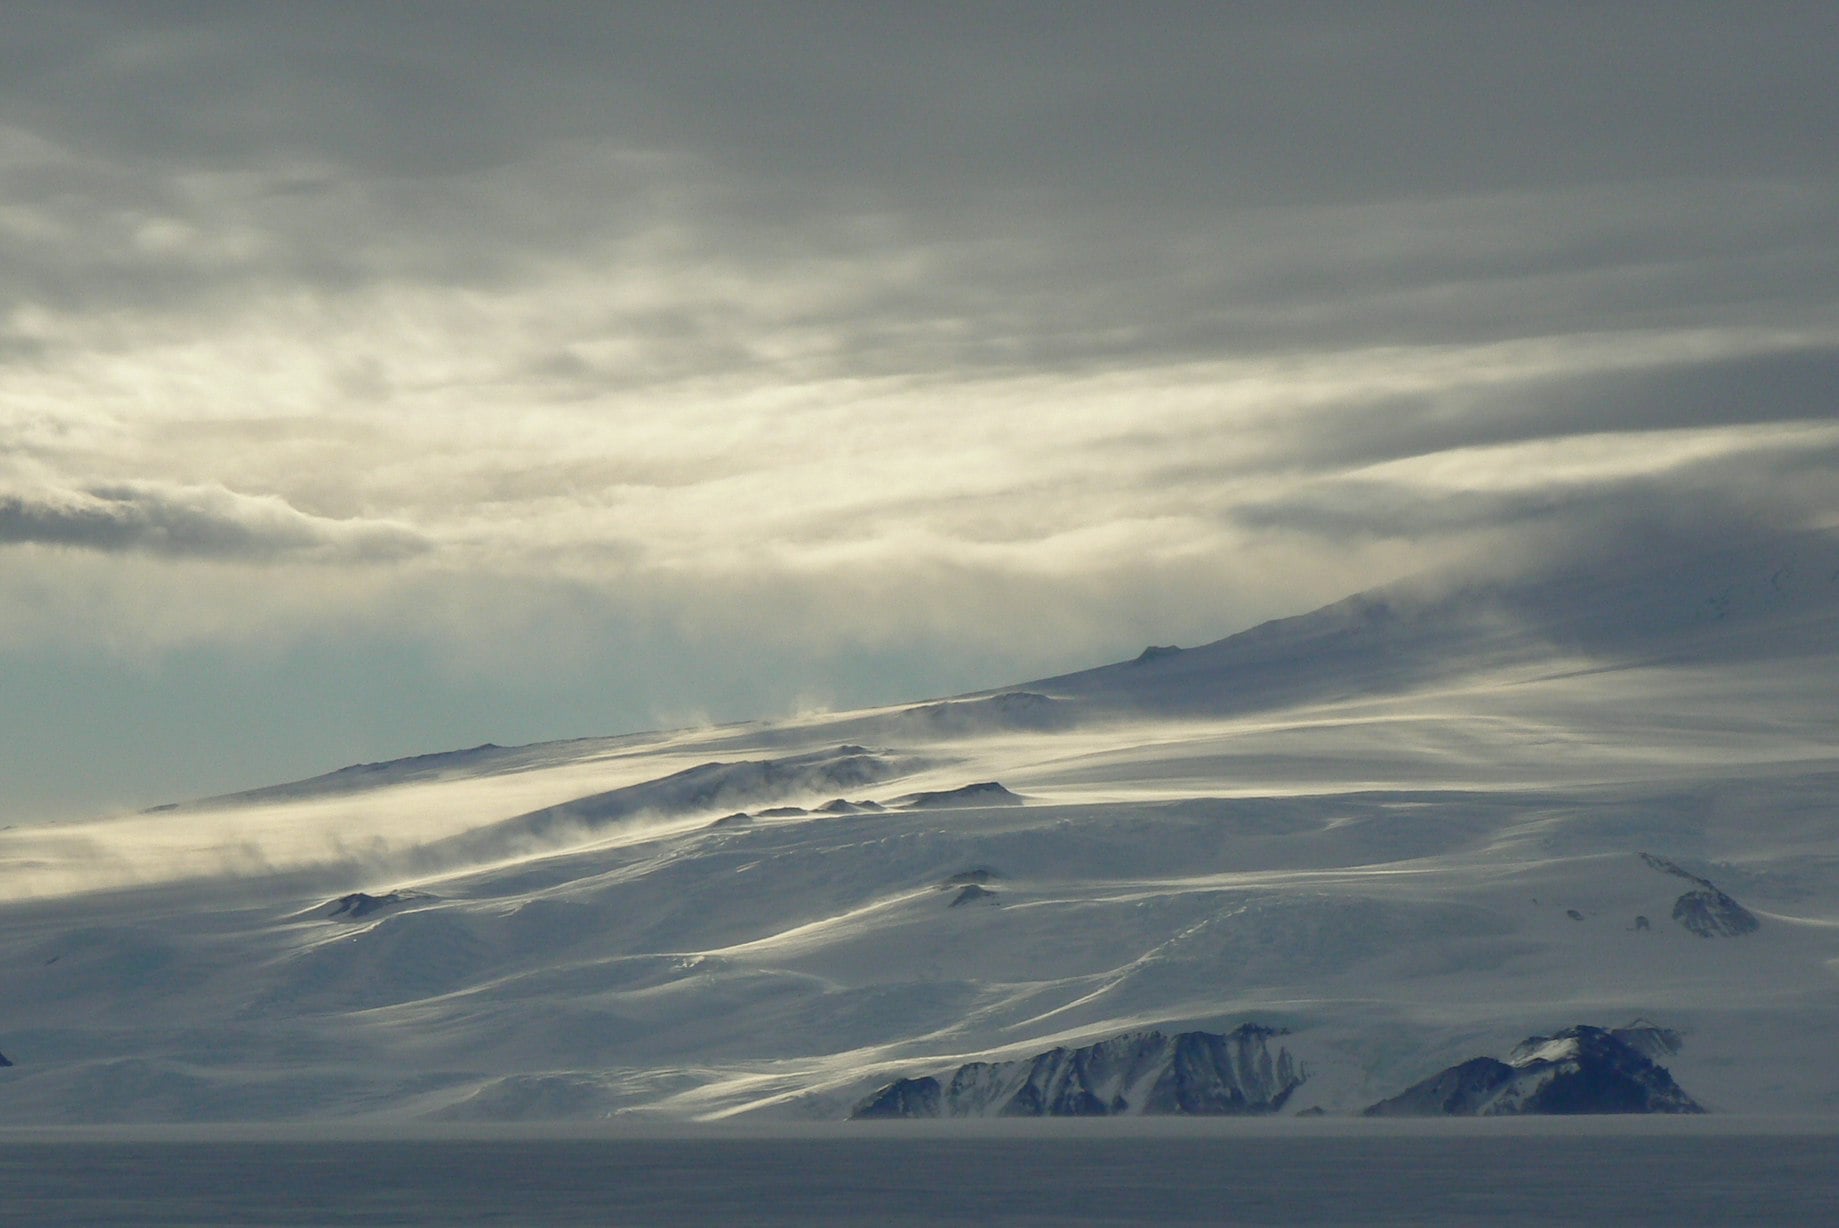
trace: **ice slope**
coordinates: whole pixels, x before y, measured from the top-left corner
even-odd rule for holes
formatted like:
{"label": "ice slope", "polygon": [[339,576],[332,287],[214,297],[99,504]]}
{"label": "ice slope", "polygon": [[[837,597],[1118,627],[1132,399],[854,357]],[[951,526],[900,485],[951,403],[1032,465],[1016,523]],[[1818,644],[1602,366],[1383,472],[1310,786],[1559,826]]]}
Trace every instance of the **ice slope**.
{"label": "ice slope", "polygon": [[[1196,648],[947,701],[786,721],[430,756],[155,812],[0,831],[0,1115],[7,1122],[326,1118],[573,1119],[625,1112],[700,1119],[746,1113],[838,1118],[892,1080],[1079,1047],[1127,1033],[1285,1028],[1284,1047],[1308,1074],[1285,1108],[1356,1112],[1461,1061],[1573,1026],[1650,1019],[1683,1039],[1667,1068],[1710,1111],[1839,1113],[1839,747],[1839,543],[1806,533],[1720,556],[1639,558],[1476,586],[1403,585]],[[1756,928],[1689,925],[1693,895],[1752,915]]]}

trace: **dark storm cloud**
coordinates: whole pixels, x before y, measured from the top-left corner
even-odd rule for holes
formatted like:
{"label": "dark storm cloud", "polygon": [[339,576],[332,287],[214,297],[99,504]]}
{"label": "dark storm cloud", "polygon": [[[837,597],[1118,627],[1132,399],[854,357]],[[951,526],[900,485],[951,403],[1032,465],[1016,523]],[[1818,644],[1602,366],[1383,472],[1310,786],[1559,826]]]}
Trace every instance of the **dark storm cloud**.
{"label": "dark storm cloud", "polygon": [[[1183,452],[1188,460],[1153,466],[1153,485],[1180,488],[1263,472],[1284,472],[1304,480],[1395,462],[1472,449],[1585,440],[1598,436],[1830,424],[1839,421],[1839,348],[1806,347],[1697,360],[1656,360],[1629,370],[1565,371],[1506,380],[1458,381],[1451,387],[1423,393],[1366,395],[1356,379],[1336,402],[1218,429],[1199,428],[1180,440],[1173,432],[1106,440],[1100,446],[1118,456],[1133,451],[1140,458]],[[1758,450],[1777,464],[1795,463],[1795,454],[1733,437],[1726,447],[1740,453]],[[1515,518],[1541,505],[1516,495],[1499,505]],[[1244,510],[1249,522],[1270,523],[1259,503]],[[1377,489],[1356,478],[1347,489]],[[1496,505],[1482,499],[1472,510]]]}
{"label": "dark storm cloud", "polygon": [[164,556],[210,558],[259,562],[285,560],[354,563],[388,562],[427,551],[430,543],[402,525],[308,516],[277,498],[241,495],[220,487],[188,487],[139,482],[100,486],[81,491],[0,492],[0,545],[33,543],[107,552],[141,552]]}
{"label": "dark storm cloud", "polygon": [[1339,466],[1368,464],[1458,449],[1624,432],[1653,432],[1790,423],[1829,423],[1839,419],[1839,349],[1819,348],[1665,365],[1640,371],[1549,377],[1506,388],[1469,389],[1422,398],[1400,397],[1335,413],[1331,428],[1299,446],[1313,464]]}
{"label": "dark storm cloud", "polygon": [[1712,173],[1791,177],[1832,165],[1830,67],[1838,38],[1821,4],[1405,5],[1027,4],[1023,5],[707,4],[670,5],[399,3],[254,4],[226,2],[13,6],[6,78],[37,120],[127,155],[203,164],[303,157],[380,171],[454,172],[520,156],[534,142],[610,133],[645,148],[692,148],[761,180],[865,183],[948,198],[977,181],[1158,200],[1181,196],[1289,203]]}
{"label": "dark storm cloud", "polygon": [[[253,279],[340,289],[403,276],[438,284],[512,284],[535,263],[571,258],[627,275],[632,238],[674,227],[682,273],[726,265],[770,282],[840,262],[861,282],[814,320],[792,307],[734,322],[719,301],[610,312],[603,327],[658,352],[619,372],[749,360],[744,342],[681,348],[685,330],[823,332],[812,359],[844,373],[1088,369],[1138,361],[1341,344],[1408,344],[1593,328],[1681,326],[1746,308],[1760,324],[1831,307],[1839,103],[1829,85],[1839,37],[1818,6],[1155,5],[584,5],[164,3],[24,6],[10,16],[0,100],[8,120],[49,140],[68,165],[38,165],[28,207],[64,219],[70,244],[0,243],[10,284],[76,305],[230,294]],[[175,217],[206,233],[241,226],[256,240],[233,251],[203,243],[149,255],[130,232],[140,217]],[[919,262],[919,276],[884,275],[871,265],[892,252]],[[192,175],[245,177],[200,190]]]}
{"label": "dark storm cloud", "polygon": [[1593,479],[1554,479],[1517,489],[1434,489],[1402,480],[1334,476],[1295,487],[1279,498],[1244,502],[1229,509],[1229,520],[1246,528],[1312,536],[1326,540],[1397,539],[1423,543],[1481,533],[1528,530],[1536,547],[1576,553],[1610,552],[1630,536],[1664,534],[1674,550],[1691,551],[1696,533],[1708,549],[1711,535],[1762,539],[1772,532],[1812,527],[1823,510],[1839,504],[1839,433],[1758,443],[1671,465],[1662,472]]}

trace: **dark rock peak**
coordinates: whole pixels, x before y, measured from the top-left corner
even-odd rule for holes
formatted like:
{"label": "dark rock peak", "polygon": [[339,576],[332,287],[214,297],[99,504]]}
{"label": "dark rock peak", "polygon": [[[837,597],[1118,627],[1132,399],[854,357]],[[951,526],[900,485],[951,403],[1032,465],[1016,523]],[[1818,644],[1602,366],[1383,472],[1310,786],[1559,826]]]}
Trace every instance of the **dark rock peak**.
{"label": "dark rock peak", "polygon": [[793,817],[806,815],[811,813],[803,807],[788,805],[765,808],[757,812],[757,817]]}
{"label": "dark rock peak", "polygon": [[426,893],[407,889],[397,889],[380,896],[359,892],[347,894],[328,904],[327,920],[353,921],[418,900],[435,898]]}
{"label": "dark rock peak", "polygon": [[745,812],[735,812],[715,819],[709,824],[709,828],[716,829],[747,824],[752,822],[752,816]]}
{"label": "dark rock peak", "polygon": [[855,802],[842,797],[837,797],[816,807],[814,812],[821,814],[853,814],[882,809],[878,804],[871,802]]}
{"label": "dark rock peak", "polygon": [[458,855],[468,851],[468,841],[496,849],[509,836],[536,839],[601,827],[641,814],[723,814],[758,803],[776,803],[787,797],[856,788],[883,780],[899,771],[899,765],[854,747],[842,747],[837,750],[795,755],[779,759],[705,762],[655,779],[585,796],[520,815],[452,842],[446,847]]}
{"label": "dark rock peak", "polygon": [[1138,656],[1132,660],[1132,664],[1139,665],[1178,655],[1183,651],[1180,647],[1172,645],[1151,645],[1144,648]]}
{"label": "dark rock peak", "polygon": [[851,1117],[863,1119],[909,1117],[1177,1115],[1245,1115],[1277,1112],[1304,1078],[1286,1050],[1271,1051],[1269,1042],[1282,1032],[1250,1023],[1224,1035],[1190,1031],[1172,1036],[1156,1031],[1131,1033],[1077,1048],[1058,1047],[1031,1058],[1004,1062],[971,1062],[960,1067],[945,1081],[932,1076],[889,1083],[861,1103]]}
{"label": "dark rock peak", "polygon": [[896,803],[904,809],[948,808],[966,806],[1023,805],[1025,800],[996,781],[970,784],[956,789],[917,793],[901,799]]}
{"label": "dark rock peak", "polygon": [[1670,860],[1647,852],[1642,852],[1638,855],[1649,866],[1659,872],[1682,879],[1700,886],[1709,885],[1707,880],[1684,869]]}
{"label": "dark rock peak", "polygon": [[942,880],[938,885],[941,889],[970,885],[986,885],[1001,877],[995,870],[985,867],[976,867],[953,874]]}
{"label": "dark rock peak", "polygon": [[878,1119],[933,1118],[941,1116],[943,1089],[938,1079],[930,1076],[917,1079],[902,1079],[885,1086],[852,1112],[851,1119]]}
{"label": "dark rock peak", "polygon": [[968,903],[983,902],[991,904],[999,903],[997,893],[983,886],[974,883],[962,886],[948,907],[955,908]]}
{"label": "dark rock peak", "polygon": [[1679,896],[1672,907],[1672,918],[1691,933],[1701,937],[1737,937],[1760,929],[1760,922],[1755,916],[1706,878],[1689,872],[1670,860],[1644,852],[1639,855],[1653,869],[1693,884],[1694,889]]}
{"label": "dark rock peak", "polygon": [[1471,1116],[1694,1113],[1704,1112],[1644,1050],[1659,1044],[1677,1048],[1678,1034],[1640,1020],[1626,1029],[1611,1030],[1581,1024],[1548,1036],[1532,1036],[1514,1048],[1507,1061],[1480,1056],[1453,1066],[1364,1111],[1366,1116]]}
{"label": "dark rock peak", "polygon": [[1364,1116],[1468,1116],[1485,1115],[1490,1102],[1513,1078],[1514,1068],[1497,1059],[1483,1056],[1470,1059],[1442,1071],[1412,1086],[1399,1095],[1379,1102],[1364,1110]]}
{"label": "dark rock peak", "polygon": [[1673,919],[1689,931],[1701,937],[1735,937],[1753,932],[1761,926],[1758,919],[1721,890],[1710,888],[1682,894],[1675,902],[1672,912]]}
{"label": "dark rock peak", "polygon": [[14,1064],[2,1053],[0,1053],[0,1068],[10,1067]]}

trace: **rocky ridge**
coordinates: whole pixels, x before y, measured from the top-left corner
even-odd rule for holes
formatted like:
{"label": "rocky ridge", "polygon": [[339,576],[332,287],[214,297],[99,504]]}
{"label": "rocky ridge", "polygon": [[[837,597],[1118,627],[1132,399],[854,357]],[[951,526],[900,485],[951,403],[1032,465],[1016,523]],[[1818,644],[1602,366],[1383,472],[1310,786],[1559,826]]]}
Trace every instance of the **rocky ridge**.
{"label": "rocky ridge", "polygon": [[1649,1056],[1650,1051],[1673,1052],[1678,1046],[1677,1034],[1644,1023],[1614,1030],[1581,1024],[1547,1036],[1532,1036],[1513,1049],[1506,1061],[1481,1056],[1452,1066],[1363,1111],[1365,1116],[1482,1116],[1600,1114],[1702,1113],[1704,1109],[1675,1083],[1668,1071]]}
{"label": "rocky ridge", "polygon": [[930,1076],[900,1079],[879,1089],[855,1107],[852,1119],[963,1117],[1041,1117],[1149,1115],[1251,1115],[1277,1112],[1307,1076],[1285,1049],[1270,1044],[1282,1031],[1248,1023],[1223,1035],[1197,1031],[1170,1035],[1154,1030],[1127,1034],[1078,1048],[1058,1047],[1025,1060],[966,1063],[945,1079]]}

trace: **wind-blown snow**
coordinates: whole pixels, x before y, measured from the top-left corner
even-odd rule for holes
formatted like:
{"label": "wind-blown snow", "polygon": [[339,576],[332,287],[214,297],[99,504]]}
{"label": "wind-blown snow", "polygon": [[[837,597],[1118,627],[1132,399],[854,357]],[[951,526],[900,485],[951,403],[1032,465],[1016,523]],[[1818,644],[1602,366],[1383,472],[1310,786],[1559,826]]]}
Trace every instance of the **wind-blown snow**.
{"label": "wind-blown snow", "polygon": [[781,722],[430,756],[150,813],[0,831],[0,1051],[0,1120],[19,1122],[322,1117],[581,1118],[628,1111],[703,1118],[750,1112],[840,1118],[873,1089],[912,1074],[1015,1059],[1131,1033],[1276,1028],[1309,1075],[1285,1108],[1356,1112],[1447,1066],[1588,1020],[1685,1038],[1666,1066],[1711,1111],[1839,1112],[1839,838],[1833,696],[1839,693],[1839,544],[1811,533],[1734,557],[1655,559],[1469,588],[1398,587],[1203,646],[950,701]]}

